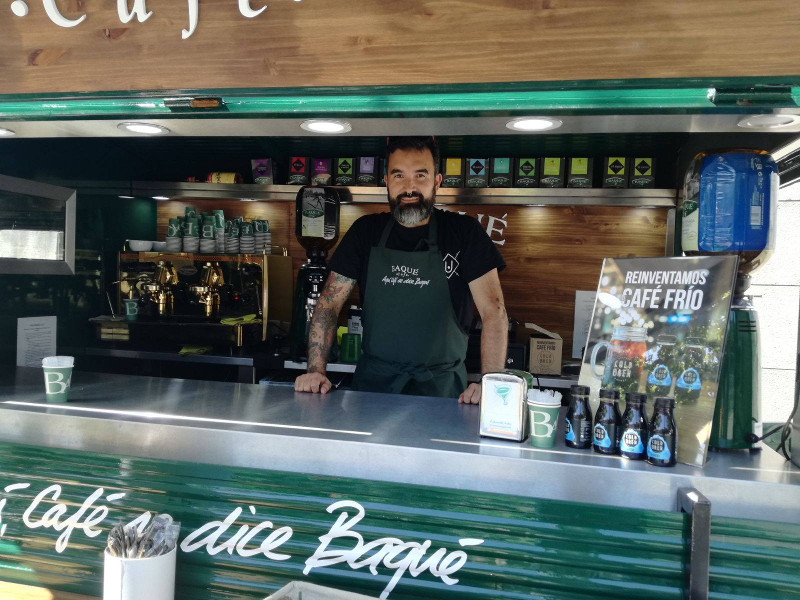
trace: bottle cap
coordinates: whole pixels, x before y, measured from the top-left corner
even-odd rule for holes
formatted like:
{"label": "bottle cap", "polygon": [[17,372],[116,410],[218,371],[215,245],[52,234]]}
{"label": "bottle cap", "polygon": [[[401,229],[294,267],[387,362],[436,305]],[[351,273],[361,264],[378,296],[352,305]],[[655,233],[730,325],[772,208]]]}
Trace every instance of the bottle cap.
{"label": "bottle cap", "polygon": [[654,403],[654,407],[674,408],[675,404],[675,399],[672,397],[656,397]]}
{"label": "bottle cap", "polygon": [[618,389],[607,389],[603,388],[605,389],[600,389],[599,393],[599,397],[601,398],[617,400],[621,397]]}
{"label": "bottle cap", "polygon": [[590,389],[588,386],[580,385],[572,385],[570,389],[571,395],[590,395]]}
{"label": "bottle cap", "polygon": [[647,402],[647,394],[643,393],[633,392],[627,392],[626,395],[626,403],[639,403],[643,404]]}

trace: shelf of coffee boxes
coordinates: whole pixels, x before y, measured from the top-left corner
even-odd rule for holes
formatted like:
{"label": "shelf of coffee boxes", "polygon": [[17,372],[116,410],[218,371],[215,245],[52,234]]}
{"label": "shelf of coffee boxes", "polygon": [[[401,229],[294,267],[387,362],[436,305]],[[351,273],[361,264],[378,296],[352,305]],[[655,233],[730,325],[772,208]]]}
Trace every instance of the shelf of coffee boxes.
{"label": "shelf of coffee boxes", "polygon": [[[602,188],[439,188],[436,199],[438,204],[482,204],[546,206],[551,205],[598,205],[611,206],[675,208],[677,201],[677,189],[646,189],[632,188],[624,189]],[[132,182],[132,194],[138,197],[168,198],[172,200],[189,199],[231,199],[245,201],[295,201],[299,185],[214,184],[181,182]],[[343,203],[387,203],[386,187],[352,187],[332,186],[339,190]]]}

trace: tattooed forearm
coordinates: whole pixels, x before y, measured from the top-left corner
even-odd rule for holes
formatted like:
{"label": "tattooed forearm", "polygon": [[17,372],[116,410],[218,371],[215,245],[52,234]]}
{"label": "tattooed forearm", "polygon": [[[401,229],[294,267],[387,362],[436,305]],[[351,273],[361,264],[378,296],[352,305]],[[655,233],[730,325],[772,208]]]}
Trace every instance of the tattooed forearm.
{"label": "tattooed forearm", "polygon": [[324,372],[326,367],[330,350],[333,343],[338,318],[338,314],[331,309],[318,306],[313,315],[309,332],[308,351],[308,372]]}
{"label": "tattooed forearm", "polygon": [[309,331],[308,350],[308,372],[325,372],[329,354],[335,335],[339,312],[352,291],[355,281],[332,271],[324,286],[313,315]]}
{"label": "tattooed forearm", "polygon": [[355,280],[346,277],[332,271],[327,279],[321,294],[320,303],[336,305],[338,300],[340,300],[339,307],[345,301],[350,294],[354,286]]}

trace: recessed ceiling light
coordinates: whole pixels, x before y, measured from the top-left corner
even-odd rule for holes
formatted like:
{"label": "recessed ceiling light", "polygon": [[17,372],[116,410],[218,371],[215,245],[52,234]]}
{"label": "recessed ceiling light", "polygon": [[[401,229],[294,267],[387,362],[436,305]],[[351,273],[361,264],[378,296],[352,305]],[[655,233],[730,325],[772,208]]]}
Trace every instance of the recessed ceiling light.
{"label": "recessed ceiling light", "polygon": [[518,117],[506,123],[506,127],[511,130],[529,132],[540,132],[555,129],[561,127],[562,121],[558,119],[547,117]]}
{"label": "recessed ceiling light", "polygon": [[353,129],[350,123],[346,121],[323,119],[313,119],[302,122],[300,126],[304,130],[315,133],[330,134],[337,134],[349,132]]}
{"label": "recessed ceiling light", "polygon": [[116,126],[120,129],[135,133],[147,135],[162,135],[171,132],[168,128],[159,125],[136,122],[124,122],[119,124]]}
{"label": "recessed ceiling light", "polygon": [[8,129],[0,127],[0,137],[8,137],[16,135],[15,131]]}
{"label": "recessed ceiling light", "polygon": [[761,115],[751,115],[739,121],[738,126],[743,128],[754,129],[760,129],[764,130],[785,128],[800,124],[800,115],[786,114],[765,114]]}
{"label": "recessed ceiling light", "polygon": [[165,201],[170,200],[170,198],[165,196],[154,196],[152,197],[154,200],[161,201]]}
{"label": "recessed ceiling light", "polygon": [[118,198],[123,199],[134,199],[135,197],[127,195],[119,195]]}

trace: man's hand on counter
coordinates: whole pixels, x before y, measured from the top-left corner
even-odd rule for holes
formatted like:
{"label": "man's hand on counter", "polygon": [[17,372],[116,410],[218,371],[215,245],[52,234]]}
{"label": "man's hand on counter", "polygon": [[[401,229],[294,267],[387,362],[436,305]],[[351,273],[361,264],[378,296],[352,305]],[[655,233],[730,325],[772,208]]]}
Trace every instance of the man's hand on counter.
{"label": "man's hand on counter", "polygon": [[459,397],[458,402],[468,404],[479,404],[481,396],[481,385],[477,383],[471,383],[463,393]]}
{"label": "man's hand on counter", "polygon": [[324,373],[316,372],[312,373],[308,373],[298,376],[295,382],[295,391],[302,392],[308,392],[325,394],[333,387],[331,382]]}

